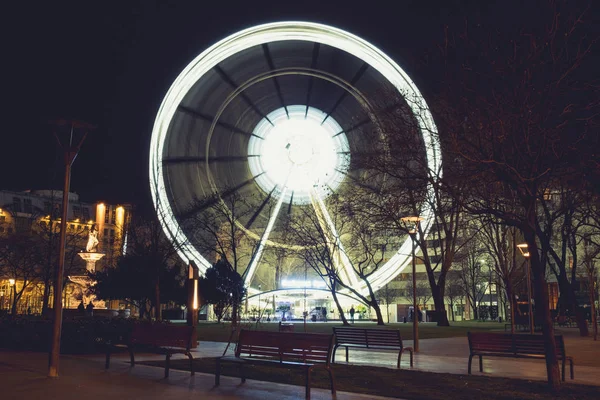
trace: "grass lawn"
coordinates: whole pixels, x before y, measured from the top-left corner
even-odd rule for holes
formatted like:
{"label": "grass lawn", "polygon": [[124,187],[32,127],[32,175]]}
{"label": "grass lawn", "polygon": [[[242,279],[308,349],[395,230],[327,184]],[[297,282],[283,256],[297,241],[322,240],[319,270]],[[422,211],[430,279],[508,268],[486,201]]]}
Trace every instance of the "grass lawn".
{"label": "grass lawn", "polygon": [[[520,399],[528,400],[532,399],[583,400],[600,399],[600,388],[595,386],[564,384],[559,393],[550,393],[545,382],[492,377],[446,374],[409,370],[401,370],[379,367],[336,364],[333,367],[337,390],[344,391],[408,399],[440,399],[449,400],[482,399],[497,400]],[[249,379],[304,386],[304,376],[299,370],[261,366],[246,366],[245,375]],[[213,357],[194,360],[194,371],[214,374],[216,361]],[[329,389],[329,380],[326,372],[322,369],[318,369],[313,373],[312,387]],[[239,377],[239,372],[236,366],[225,364],[222,368],[222,375]],[[171,360],[171,368],[189,371],[189,360]],[[164,366],[164,361],[150,361],[139,363],[145,365]]]}
{"label": "grass lawn", "polygon": [[[452,323],[450,327],[439,327],[434,323],[423,323],[419,324],[419,337],[422,339],[456,337],[466,337],[467,331],[477,331],[504,330],[504,323],[467,321]],[[200,322],[198,326],[198,340],[203,341],[228,342],[231,331],[230,323]],[[321,323],[306,322],[306,332],[315,333],[332,333],[332,327],[337,326],[342,326],[341,322]],[[391,323],[379,328],[384,329],[400,329],[402,338],[406,340],[412,340],[412,323]],[[268,331],[278,331],[278,323],[247,323],[245,322],[240,325],[245,329],[256,329]],[[379,327],[374,323],[368,322],[357,322],[352,326],[375,328]],[[294,322],[294,332],[304,332],[304,324],[301,322]]]}

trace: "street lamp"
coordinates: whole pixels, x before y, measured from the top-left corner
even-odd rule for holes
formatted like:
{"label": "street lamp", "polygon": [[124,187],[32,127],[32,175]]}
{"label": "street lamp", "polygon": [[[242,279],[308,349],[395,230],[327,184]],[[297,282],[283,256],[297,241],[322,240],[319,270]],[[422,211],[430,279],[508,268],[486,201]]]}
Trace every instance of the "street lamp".
{"label": "street lamp", "polygon": [[[76,158],[88,131],[94,129],[92,125],[77,121],[60,120],[53,123],[63,131],[68,131],[67,140],[61,140],[55,131],[54,135],[59,145],[63,151],[65,169],[63,191],[61,221],[59,241],[59,251],[54,286],[53,312],[54,316],[51,345],[49,360],[48,377],[59,377],[59,370],[60,348],[62,324],[62,305],[66,238],[69,201],[69,195],[72,165]],[[79,140],[75,140],[76,132],[78,131],[83,132]]]}
{"label": "street lamp", "polygon": [[258,297],[258,321],[260,324],[262,315],[261,308],[261,289],[262,287],[260,283],[258,286],[258,292],[259,290]]}
{"label": "street lamp", "polygon": [[414,353],[419,351],[418,322],[418,308],[416,290],[416,271],[415,248],[415,238],[418,232],[418,223],[424,219],[422,217],[414,216],[401,217],[401,220],[411,238],[412,246],[412,279],[413,313],[412,324],[413,322],[413,343]]}
{"label": "street lamp", "polygon": [[529,260],[530,254],[528,248],[528,243],[522,243],[517,245],[517,247],[521,253],[524,258],[525,256],[526,262],[526,273],[527,283],[528,305],[529,323],[530,333],[533,334],[534,332],[534,321],[532,309],[531,286],[530,269]]}
{"label": "street lamp", "polygon": [[10,289],[9,300],[9,307],[12,313],[10,314],[15,313],[16,307],[13,307],[13,301],[14,303],[16,297],[15,290],[16,280],[10,277],[9,282]]}

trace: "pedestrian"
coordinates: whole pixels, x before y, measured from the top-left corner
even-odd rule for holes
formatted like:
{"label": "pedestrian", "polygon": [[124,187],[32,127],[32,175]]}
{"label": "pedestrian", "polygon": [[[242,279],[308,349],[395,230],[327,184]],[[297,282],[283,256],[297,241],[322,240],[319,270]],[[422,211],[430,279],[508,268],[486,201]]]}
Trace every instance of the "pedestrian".
{"label": "pedestrian", "polygon": [[355,309],[352,307],[354,306],[352,306],[349,312],[350,312],[351,319],[352,323],[354,323],[354,319]]}
{"label": "pedestrian", "polygon": [[88,316],[93,316],[93,312],[94,306],[92,302],[90,301],[86,307],[86,312]]}
{"label": "pedestrian", "polygon": [[85,306],[83,300],[81,300],[81,301],[77,308],[78,312],[83,315],[84,313],[85,315]]}

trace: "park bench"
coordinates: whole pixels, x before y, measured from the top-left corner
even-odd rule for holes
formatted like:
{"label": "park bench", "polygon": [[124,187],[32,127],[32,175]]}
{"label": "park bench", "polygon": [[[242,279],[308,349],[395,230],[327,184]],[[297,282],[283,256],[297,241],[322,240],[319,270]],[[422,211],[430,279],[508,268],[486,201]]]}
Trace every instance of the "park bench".
{"label": "park bench", "polygon": [[400,368],[401,357],[404,351],[409,351],[410,355],[410,366],[413,366],[413,347],[404,347],[399,330],[381,329],[356,328],[352,327],[334,327],[333,329],[335,336],[335,344],[333,352],[333,362],[335,362],[335,353],[338,347],[346,347],[346,362],[348,362],[348,350],[350,347],[357,348],[363,348],[388,351],[398,351],[397,368]]}
{"label": "park bench", "polygon": [[242,384],[246,379],[244,375],[243,366],[247,364],[278,366],[285,368],[294,368],[305,369],[305,391],[306,399],[310,399],[311,372],[318,367],[324,368],[329,374],[332,396],[336,393],[333,373],[330,367],[330,363],[332,347],[332,335],[322,334],[241,330],[235,351],[235,355],[219,357],[216,361],[215,386],[220,385],[221,363],[233,363],[239,366]]}
{"label": "park bench", "polygon": [[[472,357],[479,356],[479,370],[483,373],[482,356],[497,357],[528,358],[545,359],[544,339],[542,335],[522,334],[501,334],[482,332],[468,332],[469,347],[470,351],[468,366],[468,374],[471,374]],[[566,361],[570,362],[570,373],[571,379],[574,379],[573,364],[573,358],[566,355],[564,341],[562,335],[555,335],[557,353],[556,356],[562,363],[562,380],[565,381],[565,373]]]}
{"label": "park bench", "polygon": [[164,354],[166,357],[165,370],[165,378],[169,377],[170,359],[173,354],[184,354],[189,358],[191,374],[194,375],[193,362],[193,357],[189,349],[195,346],[195,329],[191,326],[179,326],[167,324],[160,324],[136,324],[125,343],[117,343],[110,341],[107,344],[107,348],[105,368],[108,369],[110,365],[110,356],[114,347],[127,347],[130,355],[131,367],[135,366],[134,350],[144,351],[159,354]]}

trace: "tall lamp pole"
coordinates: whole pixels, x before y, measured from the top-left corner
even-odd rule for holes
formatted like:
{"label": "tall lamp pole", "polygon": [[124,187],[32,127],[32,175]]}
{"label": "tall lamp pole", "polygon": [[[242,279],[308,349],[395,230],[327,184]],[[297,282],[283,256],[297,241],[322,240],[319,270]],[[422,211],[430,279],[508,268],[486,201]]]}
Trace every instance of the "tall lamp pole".
{"label": "tall lamp pole", "polygon": [[[53,305],[54,317],[52,334],[51,349],[49,356],[49,364],[48,377],[59,377],[59,365],[60,347],[62,324],[62,297],[65,253],[66,233],[71,171],[71,167],[89,130],[93,128],[92,126],[81,122],[60,120],[54,123],[60,127],[70,126],[70,130],[68,143],[61,143],[58,135],[54,133],[57,141],[64,153],[65,175],[64,180],[62,206],[61,223],[59,245],[59,255],[54,284],[54,292]],[[74,135],[76,130],[84,131],[78,143],[74,143]]]}
{"label": "tall lamp pole", "polygon": [[9,282],[10,289],[9,300],[9,309],[11,310],[11,314],[16,314],[15,309],[16,311],[16,305],[15,307],[16,299],[16,290],[15,286],[16,284],[16,280],[10,277]]}
{"label": "tall lamp pole", "polygon": [[412,286],[413,308],[413,316],[412,320],[413,328],[413,346],[414,352],[419,352],[419,342],[418,319],[418,308],[416,290],[416,270],[415,247],[415,240],[418,230],[418,224],[423,218],[416,216],[401,217],[401,220],[406,228],[411,238],[412,248]]}
{"label": "tall lamp pole", "polygon": [[526,272],[527,286],[528,302],[528,306],[529,326],[530,334],[534,334],[534,319],[532,309],[531,284],[530,269],[529,260],[530,254],[528,250],[528,243],[522,243],[517,245],[521,253],[526,260]]}

